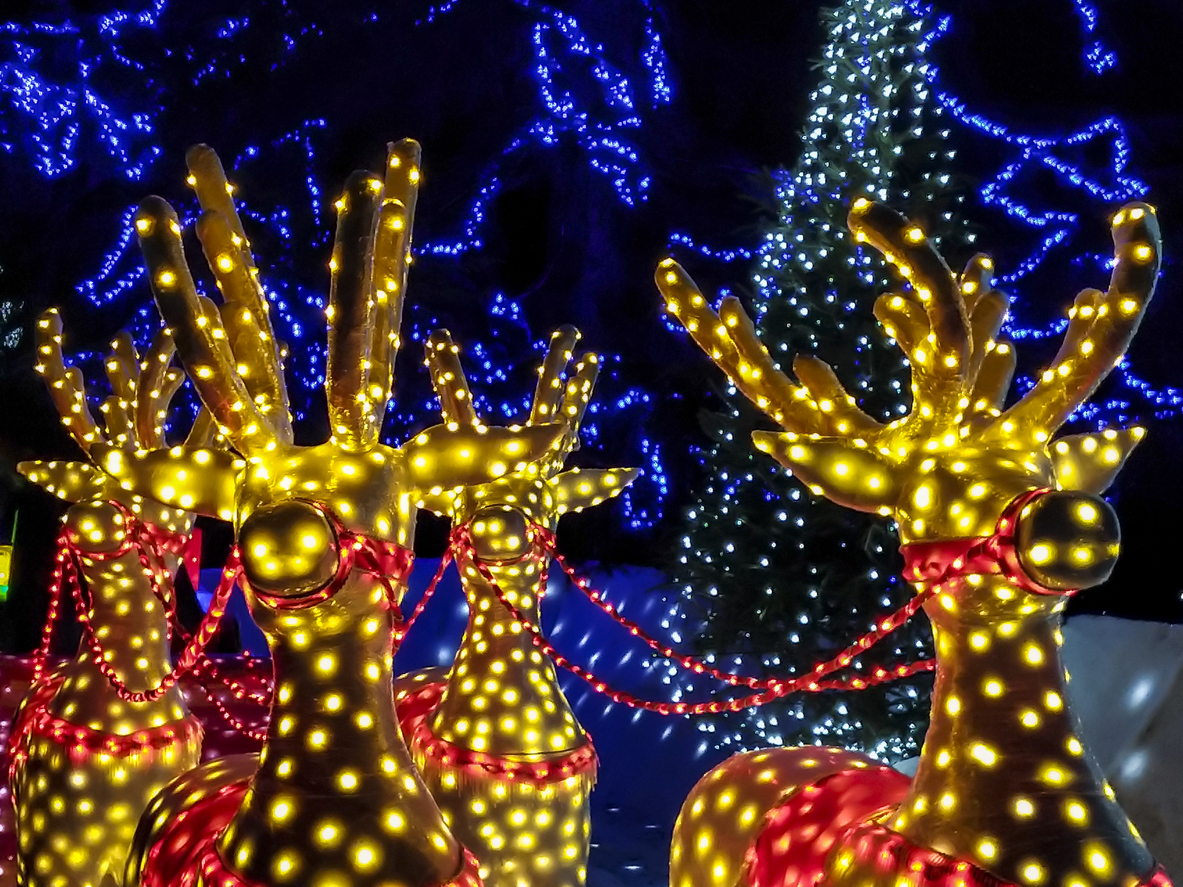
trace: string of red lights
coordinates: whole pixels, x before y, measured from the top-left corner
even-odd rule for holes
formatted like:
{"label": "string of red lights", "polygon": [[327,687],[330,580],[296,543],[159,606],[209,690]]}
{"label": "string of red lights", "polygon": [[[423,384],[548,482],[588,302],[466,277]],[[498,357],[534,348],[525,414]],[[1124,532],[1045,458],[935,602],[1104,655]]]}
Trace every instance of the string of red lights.
{"label": "string of red lights", "polygon": [[[823,680],[826,676],[850,664],[850,650],[863,649],[861,638],[837,656],[816,665],[807,676],[774,680],[763,692],[727,700],[691,703],[646,700],[627,692],[613,689],[589,670],[567,659],[544,638],[540,629],[534,626],[508,599],[487,567],[476,558],[471,559],[502,605],[527,633],[531,635],[534,645],[558,664],[587,683],[596,692],[606,696],[615,702],[664,715],[706,714],[740,710],[763,704],[796,692],[819,692],[832,689],[856,690],[934,670],[935,660],[927,659],[890,668],[876,667],[869,675]],[[894,628],[900,625],[938,590],[936,584],[919,594],[865,637],[882,631],[883,624],[890,620]],[[472,543],[467,527],[461,526],[453,532],[453,546],[465,552],[471,551]],[[694,659],[674,653],[674,662],[691,662],[688,668],[693,668]],[[700,663],[709,674],[710,667]]]}
{"label": "string of red lights", "polygon": [[[753,689],[770,689],[781,685],[785,678],[765,678],[738,675],[718,669],[699,659],[679,653],[648,635],[638,624],[619,613],[615,606],[605,599],[600,591],[592,588],[586,578],[580,577],[557,550],[554,534],[542,527],[535,527],[536,535],[545,551],[550,554],[575,586],[579,588],[598,608],[660,655],[697,674],[706,674],[733,686],[743,685]],[[876,625],[875,629],[861,637],[829,662],[838,664],[839,668],[848,666],[857,655],[869,648],[903,624],[931,597],[934,592],[919,595]],[[819,670],[825,663],[814,667],[814,674]]]}

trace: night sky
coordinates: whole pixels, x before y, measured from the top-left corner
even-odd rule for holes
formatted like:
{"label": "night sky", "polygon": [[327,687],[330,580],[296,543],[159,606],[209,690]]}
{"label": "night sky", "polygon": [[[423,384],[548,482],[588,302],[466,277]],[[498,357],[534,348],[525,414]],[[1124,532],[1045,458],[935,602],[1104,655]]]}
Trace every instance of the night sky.
{"label": "night sky", "polygon": [[[794,164],[816,74],[810,67],[823,42],[815,3],[687,0],[594,0],[546,5],[520,0],[456,0],[433,14],[428,3],[282,2],[169,4],[151,25],[123,27],[113,42],[102,16],[153,9],[146,0],[64,3],[5,1],[0,43],[0,165],[0,298],[23,305],[0,333],[26,324],[50,303],[64,307],[68,350],[98,348],[150,298],[142,280],[99,308],[75,288],[98,272],[120,234],[123,213],[149,192],[185,202],[183,150],[195,141],[213,144],[227,161],[258,147],[231,176],[252,208],[289,206],[292,243],[257,254],[265,279],[274,264],[297,293],[327,293],[329,212],[317,226],[305,181],[311,174],[328,203],[352,168],[380,165],[387,141],[411,135],[423,144],[425,179],[415,226],[418,246],[468,242],[461,255],[422,255],[410,274],[407,322],[448,325],[462,344],[484,341],[493,355],[520,353],[559,322],[579,325],[586,347],[621,357],[600,396],[611,400],[643,389],[651,400],[603,423],[603,439],[584,454],[586,465],[641,458],[641,436],[660,446],[670,493],[639,487],[636,508],[664,514],[651,528],[631,529],[623,506],[567,519],[560,542],[575,558],[660,565],[677,532],[681,502],[696,481],[692,448],[708,442],[695,421],[722,375],[661,317],[651,271],[678,231],[715,250],[754,249],[773,206],[770,170]],[[1167,261],[1159,290],[1131,352],[1133,368],[1156,390],[1183,383],[1177,343],[1183,324],[1183,285],[1173,258],[1183,225],[1183,112],[1177,90],[1183,81],[1183,6],[1172,0],[1098,0],[1091,35],[1074,0],[936,0],[936,12],[951,16],[951,30],[932,50],[941,86],[971,109],[1020,132],[1057,137],[1114,114],[1130,136],[1129,174],[1145,182],[1162,220]],[[1125,534],[1125,553],[1111,582],[1078,597],[1079,609],[1181,622],[1181,585],[1171,559],[1179,545],[1183,431],[1176,408],[1155,411],[1136,401],[1130,412],[1151,430],[1112,491]],[[0,529],[20,510],[17,575],[0,644],[27,647],[35,635],[59,505],[14,475],[21,458],[77,458],[35,373],[27,338],[0,358]],[[1077,289],[1106,281],[1095,264],[1073,258],[1108,249],[1106,216],[1116,208],[1029,163],[1009,189],[1034,208],[1079,214],[1079,222],[1036,272],[1013,286],[1019,323],[1042,326],[1067,308]],[[123,121],[140,112],[151,132],[125,134],[129,160],[113,159],[92,114],[69,141],[69,170],[40,171],[34,134],[55,145],[64,129],[45,130],[13,101],[23,72],[34,71],[48,83],[90,89]],[[1018,147],[950,121],[959,157],[950,171],[977,191],[1020,155]],[[1044,234],[978,201],[971,210],[982,243],[1006,270],[1032,251]],[[710,259],[676,244],[672,251],[708,289],[748,294],[751,261]],[[432,423],[420,345],[409,342],[398,362],[400,404]],[[530,331],[517,346],[492,332],[487,317],[495,292],[518,304]],[[1052,153],[1108,184],[1112,139]],[[423,556],[440,553],[446,526],[426,520],[417,547]],[[464,235],[475,201],[494,178],[499,183],[473,236]],[[668,100],[644,58],[659,34]],[[558,67],[547,93],[539,76],[538,37]],[[1094,40],[1117,61],[1097,74],[1085,59]],[[632,110],[612,104],[609,85],[624,77],[631,92]],[[1020,367],[1031,370],[1048,349],[1020,342]],[[509,373],[518,395],[530,385],[528,360]],[[216,560],[229,537],[214,527],[205,555]],[[292,348],[322,348],[323,331],[310,328]],[[566,90],[576,106],[574,117],[546,104]],[[33,22],[76,25],[60,35],[30,31]],[[300,430],[305,443],[324,434],[312,418]],[[101,58],[81,82],[78,59]],[[598,138],[626,143],[617,160]],[[271,144],[300,129],[309,140]],[[137,180],[127,175],[138,159],[149,160]],[[594,167],[617,162],[615,174]]]}

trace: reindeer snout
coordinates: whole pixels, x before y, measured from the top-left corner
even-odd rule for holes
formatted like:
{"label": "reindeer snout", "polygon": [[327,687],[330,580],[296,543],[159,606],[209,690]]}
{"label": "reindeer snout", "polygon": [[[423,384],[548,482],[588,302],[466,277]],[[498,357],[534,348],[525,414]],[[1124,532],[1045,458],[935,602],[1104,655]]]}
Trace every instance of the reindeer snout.
{"label": "reindeer snout", "polygon": [[1106,581],[1113,569],[1120,549],[1120,529],[1117,515],[1109,504],[1099,497],[1079,492],[1053,491],[1037,498],[1021,512],[1018,524],[1017,545],[1020,562],[1029,576],[1044,587],[1055,590],[1084,589]]}
{"label": "reindeer snout", "polygon": [[471,520],[471,534],[475,553],[482,561],[501,562],[516,560],[524,556],[529,551],[528,527],[525,513],[511,506],[490,506],[478,510]]}
{"label": "reindeer snout", "polygon": [[102,554],[112,552],[120,548],[125,538],[125,518],[116,507],[108,502],[95,500],[72,505],[67,512],[65,524],[71,543],[82,550]]}
{"label": "reindeer snout", "polygon": [[330,582],[336,574],[339,554],[336,534],[323,513],[308,502],[291,500],[257,509],[243,523],[238,536],[244,573],[252,587],[267,595],[291,598],[298,597],[318,591]]}

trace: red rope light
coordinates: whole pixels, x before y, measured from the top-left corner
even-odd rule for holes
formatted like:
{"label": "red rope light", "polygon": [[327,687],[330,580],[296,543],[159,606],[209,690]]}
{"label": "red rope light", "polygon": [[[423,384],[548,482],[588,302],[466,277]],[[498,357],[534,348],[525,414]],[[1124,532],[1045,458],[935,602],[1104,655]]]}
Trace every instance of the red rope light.
{"label": "red rope light", "polygon": [[[57,550],[49,592],[49,606],[40,644],[34,660],[34,682],[40,680],[52,645],[53,632],[60,614],[63,585],[69,584],[76,611],[94,665],[123,700],[133,702],[155,701],[169,691],[183,675],[193,670],[218,627],[233,585],[225,571],[210,607],[198,631],[182,652],[176,664],[156,686],[146,691],[131,691],[106,659],[106,652],[92,630],[93,610],[82,595],[79,560],[100,561],[118,558],[134,548],[154,594],[165,608],[170,627],[176,621],[174,597],[162,588],[157,567],[151,561],[148,551],[153,551],[162,564],[163,552],[183,553],[188,542],[185,538],[141,521],[119,503],[112,503],[124,516],[124,536],[119,547],[109,552],[83,552],[72,541],[66,527],[59,532]],[[239,556],[236,548],[231,555],[232,562]]]}
{"label": "red rope light", "polygon": [[396,646],[403,640],[408,632],[422,613],[435,592],[448,566],[453,558],[453,550],[450,544],[442,557],[438,568],[420,600],[417,604],[410,617],[395,629],[394,642]]}
{"label": "red rope light", "polygon": [[[639,625],[621,614],[598,590],[591,588],[586,578],[580,577],[557,550],[554,534],[548,528],[536,526],[537,535],[544,550],[554,558],[568,577],[598,608],[660,655],[697,674],[706,674],[734,686],[743,685],[753,689],[770,689],[783,683],[785,679],[744,676],[720,670],[694,657],[679,653],[648,635]],[[829,662],[837,662],[839,668],[848,666],[857,655],[869,648],[907,621],[933,594],[921,593],[876,625],[875,629],[860,638]],[[827,662],[814,667],[813,672],[818,675],[830,673]]]}
{"label": "red rope light", "polygon": [[578,776],[594,775],[598,762],[590,737],[586,737],[586,744],[571,752],[541,761],[518,760],[469,749],[456,745],[432,733],[428,721],[442,699],[446,683],[427,683],[400,699],[397,708],[400,729],[408,744],[449,769],[461,769],[472,775],[506,781],[530,784],[541,788],[560,780]]}
{"label": "red rope light", "polygon": [[[534,645],[559,665],[584,681],[595,691],[619,703],[665,715],[703,714],[736,711],[763,704],[796,692],[818,692],[831,689],[861,689],[935,669],[935,661],[930,659],[902,665],[889,670],[878,666],[869,676],[823,680],[824,677],[849,665],[853,651],[865,649],[862,638],[837,656],[814,667],[809,675],[796,678],[771,679],[763,692],[728,700],[697,703],[677,703],[646,700],[626,692],[612,689],[589,670],[570,661],[543,637],[540,629],[534,626],[508,599],[486,566],[477,558],[470,558],[499,601],[526,632],[530,634]],[[890,630],[882,631],[882,624],[865,637],[878,634],[877,639],[897,627],[918,609],[936,591],[930,590],[919,595],[892,616],[907,614],[900,622],[893,622]],[[457,559],[472,552],[472,540],[466,524],[453,531],[453,543],[461,552]],[[674,661],[698,661],[672,651]],[[703,663],[699,663],[705,672],[718,671]]]}
{"label": "red rope light", "polygon": [[204,649],[212,639],[220,624],[240,567],[238,548],[234,547],[208,610],[197,631],[185,646],[172,669],[152,689],[145,691],[131,691],[104,657],[105,653],[91,626],[93,611],[83,598],[76,565],[71,571],[73,597],[78,618],[84,629],[84,636],[90,648],[94,664],[123,700],[133,702],[154,702],[172,689],[183,675],[193,671],[204,655]]}

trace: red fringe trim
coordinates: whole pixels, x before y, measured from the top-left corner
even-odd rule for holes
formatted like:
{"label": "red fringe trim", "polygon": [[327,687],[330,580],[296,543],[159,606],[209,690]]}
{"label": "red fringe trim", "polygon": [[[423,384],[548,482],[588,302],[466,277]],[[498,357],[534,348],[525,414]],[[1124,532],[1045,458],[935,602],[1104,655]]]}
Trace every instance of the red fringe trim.
{"label": "red fringe trim", "polygon": [[128,734],[113,734],[68,722],[51,714],[48,705],[65,679],[58,676],[43,681],[32,688],[13,725],[9,766],[10,782],[16,769],[28,756],[28,742],[34,738],[47,739],[67,748],[72,762],[78,763],[97,754],[121,756],[192,743],[200,743],[203,733],[202,721],[193,714],[180,721]]}
{"label": "red fringe trim", "polygon": [[[856,861],[874,865],[880,881],[887,882],[883,875],[893,873],[905,879],[909,887],[1017,887],[968,862],[913,844],[903,836],[871,820],[880,811],[899,802],[907,792],[909,779],[888,767],[838,772],[793,792],[767,815],[764,825],[748,849],[741,884],[747,887],[791,887],[795,885],[820,883],[826,873],[826,865],[840,848],[852,851]],[[1174,887],[1167,873],[1158,865],[1136,887]]]}

